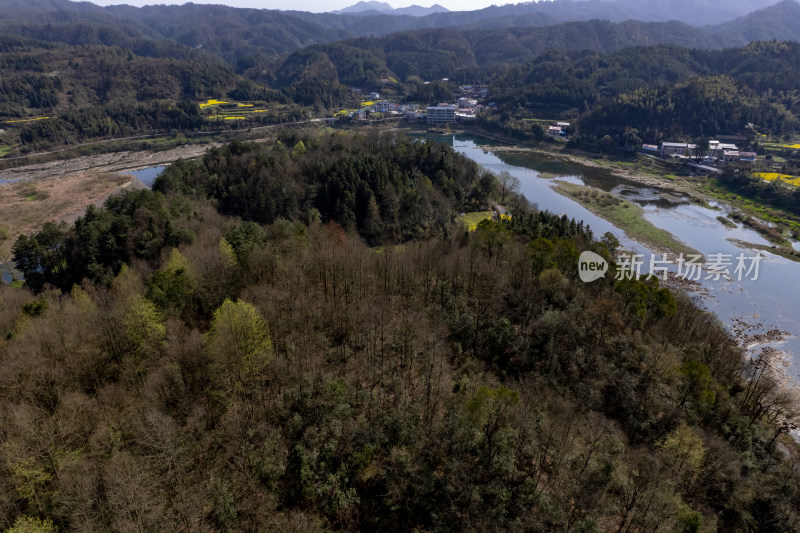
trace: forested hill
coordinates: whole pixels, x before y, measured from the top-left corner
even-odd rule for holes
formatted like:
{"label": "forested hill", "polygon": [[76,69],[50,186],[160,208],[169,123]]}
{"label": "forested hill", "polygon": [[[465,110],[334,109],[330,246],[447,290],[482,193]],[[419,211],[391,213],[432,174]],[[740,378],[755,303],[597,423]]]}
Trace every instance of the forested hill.
{"label": "forested hill", "polygon": [[20,151],[40,150],[52,146],[73,144],[101,137],[121,137],[134,134],[168,132],[178,130],[219,129],[220,125],[210,122],[202,116],[198,103],[213,98],[228,97],[271,104],[270,111],[258,115],[262,121],[291,119],[302,114],[287,95],[241,77],[221,61],[144,57],[135,55],[128,49],[98,45],[81,45],[69,46],[15,37],[0,36],[0,120],[5,131],[0,137],[0,144],[21,144]]}
{"label": "forested hill", "polygon": [[[401,135],[336,133],[311,135],[288,131],[280,136],[272,146],[239,142],[209,151],[201,160],[176,162],[155,181],[154,190],[171,195],[181,194],[213,201],[220,213],[261,224],[271,224],[278,220],[333,223],[364,238],[371,245],[397,245],[408,241],[439,237],[451,238],[458,227],[453,221],[459,212],[488,210],[495,186],[495,177],[443,144],[422,142]],[[176,245],[188,237],[171,222],[174,213],[163,210],[164,204],[151,199],[143,203],[145,216],[153,221],[145,235],[110,235],[111,227],[125,231],[137,206],[129,206],[111,218],[93,213],[76,223],[73,232],[54,228],[31,239],[22,238],[15,247],[16,261],[31,287],[40,289],[48,284],[66,291],[85,277],[98,281],[107,280],[117,274],[123,262],[154,259],[164,246]],[[66,267],[53,261],[54,254],[66,261]]]}
{"label": "forested hill", "polygon": [[[332,66],[340,83],[358,86],[374,84],[378,78],[392,76],[399,80],[414,76],[427,80],[444,78],[463,79],[465,83],[489,80],[495,71],[509,64],[525,62],[551,49],[578,50],[595,50],[601,52],[613,52],[626,47],[680,42],[694,48],[715,48],[720,45],[718,41],[699,30],[680,23],[647,23],[632,21],[621,23],[594,20],[586,22],[571,22],[548,27],[487,30],[429,30],[399,33],[380,38],[362,38],[309,47],[291,54],[275,72],[275,83],[282,85],[289,84],[300,78],[319,77],[331,77],[329,72],[315,72],[314,68]],[[469,80],[482,70],[484,79]]]}
{"label": "forested hill", "polygon": [[513,111],[518,118],[527,114],[576,117],[579,133],[598,139],[608,134],[611,145],[638,142],[632,137],[626,140],[625,135],[632,134],[640,141],[655,142],[670,138],[693,138],[718,134],[748,131],[748,123],[760,131],[782,134],[796,131],[800,114],[800,43],[761,42],[751,44],[744,48],[715,51],[693,50],[671,46],[631,48],[607,55],[585,52],[552,51],[526,63],[510,69],[492,84],[493,97],[507,116]]}
{"label": "forested hill", "polygon": [[0,33],[10,34],[69,44],[98,44],[131,48],[137,55],[161,57],[167,56],[184,57],[191,53],[212,56],[235,65],[237,60],[253,55],[271,56],[312,44],[332,41],[354,35],[348,32],[342,32],[277,11],[235,8],[223,6],[188,4],[180,6],[151,6],[140,8],[124,6],[99,7],[87,2],[72,2],[68,0],[34,0],[30,2],[19,2],[15,0],[0,0],[0,9],[5,13],[0,23]]}
{"label": "forested hill", "polygon": [[19,118],[50,113],[59,113],[95,106],[102,106],[115,102],[147,102],[155,100],[196,100],[225,94],[243,80],[224,64],[205,61],[141,57],[124,48],[101,46],[65,46],[39,41],[0,36],[0,48],[3,52],[0,62],[0,117]]}
{"label": "forested hill", "polygon": [[212,150],[201,160],[175,164],[157,179],[153,189],[160,191],[191,193],[214,199],[220,212],[261,223],[271,223],[280,218],[295,220],[319,220],[339,223],[344,229],[357,231],[370,245],[391,244],[452,234],[452,220],[458,212],[488,210],[488,199],[494,186],[494,176],[440,144],[420,142],[403,136],[383,135],[370,139],[362,135],[338,133],[330,136],[305,138],[285,137],[273,147],[234,144],[226,148]]}
{"label": "forested hill", "polygon": [[18,36],[33,39],[72,45],[101,45],[125,47],[142,56],[160,57],[212,59],[210,55],[183,45],[174,40],[166,39],[161,34],[136,20],[120,17],[88,2],[73,2],[66,0],[34,0],[28,1],[0,0],[0,8],[4,12],[0,24],[0,34]]}
{"label": "forested hill", "polygon": [[[597,21],[585,23],[571,23],[552,28],[483,31],[431,31],[397,34],[382,38],[353,40],[311,47],[292,54],[276,72],[276,84],[308,88],[329,84],[331,79],[347,86],[379,87],[377,79],[390,76],[407,81],[401,88],[410,99],[429,103],[452,98],[449,87],[438,81],[426,85],[423,80],[449,78],[451,83],[489,83],[491,99],[498,104],[500,113],[486,119],[503,122],[499,127],[524,118],[558,118],[577,122],[579,136],[601,139],[607,135],[611,147],[639,142],[743,132],[751,125],[760,131],[786,135],[796,130],[800,113],[800,64],[800,45],[796,42],[755,42],[743,48],[717,50],[691,49],[669,45],[629,47],[605,54],[584,49],[583,45],[613,49],[635,39],[637,32],[628,30],[649,25],[640,22],[619,25]],[[665,39],[669,39],[668,25],[661,25]],[[626,140],[624,136],[628,129],[637,130]],[[541,134],[532,128],[528,133]]]}
{"label": "forested hill", "polygon": [[787,40],[796,41],[800,40],[800,4],[793,0],[785,0],[771,7],[756,11],[746,16],[712,27],[704,28],[715,37],[723,39],[727,46],[743,46],[752,41],[765,40]]}
{"label": "forested hill", "polygon": [[[314,67],[332,65],[340,83],[362,85],[373,83],[378,79],[393,76],[402,81],[412,74],[427,80],[445,77],[456,78],[459,71],[466,71],[465,83],[483,80],[469,80],[468,76],[476,76],[476,69],[490,69],[493,73],[499,65],[522,62],[531,59],[550,49],[569,50],[590,50],[607,53],[630,47],[669,44],[698,49],[718,49],[743,46],[754,40],[800,40],[800,5],[792,0],[785,1],[727,24],[700,29],[680,22],[644,22],[632,20],[617,23],[601,20],[594,20],[535,27],[502,28],[494,26],[491,20],[482,22],[479,28],[440,29],[396,33],[388,36],[354,39],[313,46],[294,52],[275,70],[274,83],[288,84],[300,77],[315,76]],[[517,25],[525,25],[518,20]]]}
{"label": "forested hill", "polygon": [[[203,117],[197,104],[205,99],[227,97],[237,101],[258,101],[270,108],[251,121],[261,123],[292,120],[306,115],[300,106],[314,106],[314,113],[327,114],[355,105],[351,86],[382,90],[381,77],[404,81],[387,86],[398,100],[425,104],[452,99],[455,83],[487,83],[500,112],[480,119],[485,127],[510,126],[528,134],[540,135],[533,125],[517,128],[524,118],[561,118],[577,123],[576,141],[594,144],[603,138],[607,148],[661,140],[743,132],[751,123],[759,132],[781,134],[795,132],[800,114],[798,43],[757,42],[743,48],[718,50],[689,49],[669,45],[628,47],[608,54],[567,48],[584,45],[612,49],[636,39],[636,29],[653,25],[633,22],[618,25],[594,21],[566,24],[557,28],[413,32],[313,46],[292,54],[272,73],[249,67],[242,76],[223,63],[138,56],[123,48],[100,46],[66,46],[14,37],[0,37],[3,56],[0,60],[0,117],[13,122],[6,124],[6,144],[21,144],[20,150],[34,150],[107,136],[122,136],[136,133],[218,128],[219,124]],[[422,80],[448,78],[452,86],[438,80],[426,85]],[[658,24],[668,39],[670,24]]]}
{"label": "forested hill", "polygon": [[[651,281],[602,279],[588,285],[578,280],[577,257],[586,249],[611,259],[616,243],[611,236],[598,243],[580,222],[515,205],[512,221],[483,221],[470,233],[451,214],[473,198],[475,208],[501,197],[495,183],[446,146],[375,135],[324,134],[318,138],[286,133],[278,145],[232,144],[208,154],[201,163],[178,163],[158,182],[160,191],[127,191],[69,225],[51,225],[16,242],[15,258],[29,277],[29,287],[0,286],[0,527],[14,531],[347,531],[667,531],[796,531],[800,522],[800,476],[775,444],[786,429],[780,422],[792,399],[762,357],[750,362],[713,316]],[[357,211],[365,195],[364,210],[380,214],[390,244],[394,227],[412,230],[402,246],[367,247]],[[226,200],[228,196],[276,197],[284,199],[273,217]],[[451,221],[449,233],[436,230],[440,221]]]}

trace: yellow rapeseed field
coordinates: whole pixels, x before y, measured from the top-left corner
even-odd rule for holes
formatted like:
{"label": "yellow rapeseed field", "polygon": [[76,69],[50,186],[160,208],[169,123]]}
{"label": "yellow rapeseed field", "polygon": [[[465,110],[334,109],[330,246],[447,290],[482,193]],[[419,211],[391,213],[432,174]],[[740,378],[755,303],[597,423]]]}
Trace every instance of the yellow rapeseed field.
{"label": "yellow rapeseed field", "polygon": [[53,118],[48,116],[44,116],[42,117],[38,117],[34,118],[24,119],[10,120],[4,122],[6,123],[21,123],[30,122],[48,119]]}
{"label": "yellow rapeseed field", "polygon": [[203,108],[211,106],[230,103],[230,102],[218,100],[216,99],[210,99],[205,103],[203,103],[199,104],[201,108]]}
{"label": "yellow rapeseed field", "polygon": [[779,179],[794,186],[800,187],[800,177],[793,176],[779,173],[755,173],[754,175],[763,179],[770,182]]}

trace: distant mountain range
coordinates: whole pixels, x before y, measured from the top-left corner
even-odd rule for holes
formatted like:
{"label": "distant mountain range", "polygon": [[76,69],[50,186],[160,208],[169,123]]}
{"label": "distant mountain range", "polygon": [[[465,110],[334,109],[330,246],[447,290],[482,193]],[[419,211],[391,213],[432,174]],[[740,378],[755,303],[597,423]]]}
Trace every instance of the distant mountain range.
{"label": "distant mountain range", "polygon": [[393,8],[390,4],[373,0],[369,1],[362,0],[355,4],[344,9],[332,11],[332,13],[339,14],[347,14],[364,15],[375,14],[406,15],[416,17],[420,17],[436,13],[444,13],[450,11],[437,3],[429,7],[414,5],[402,8]]}
{"label": "distant mountain range", "polygon": [[[486,27],[492,24],[472,25],[455,28],[402,32],[381,37],[359,38],[306,48],[292,53],[276,71],[274,81],[279,86],[288,86],[300,80],[334,74],[337,80],[346,85],[357,86],[369,85],[370,81],[390,75],[401,80],[414,75],[426,80],[452,77],[459,71],[468,71],[498,64],[523,63],[551,50],[590,50],[607,53],[638,46],[678,45],[687,48],[709,50],[742,46],[754,40],[778,39],[800,41],[800,3],[786,1],[723,24],[699,28],[679,22],[646,22],[631,20],[616,23],[605,20],[577,21],[537,27]],[[327,70],[321,71],[319,65],[325,65]]]}
{"label": "distant mountain range", "polygon": [[[337,14],[233,8],[219,5],[158,5],[139,8],[121,5],[102,7],[90,3],[65,0],[0,0],[0,33],[74,45],[99,44],[126,47],[141,56],[215,59],[224,61],[240,70],[271,72],[282,63],[287,54],[310,46],[367,36],[381,37],[396,33],[449,28],[460,31],[516,29],[502,38],[521,44],[528,54],[546,47],[591,48],[605,51],[631,45],[669,43],[702,48],[716,48],[743,45],[754,40],[800,40],[800,5],[794,0],[773,4],[774,0],[559,0],[495,6],[469,12],[440,12],[424,15],[415,11],[416,7],[393,9],[387,2],[361,2]],[[513,52],[501,42],[495,45],[506,51],[495,55]],[[421,10],[439,9],[436,5]]]}

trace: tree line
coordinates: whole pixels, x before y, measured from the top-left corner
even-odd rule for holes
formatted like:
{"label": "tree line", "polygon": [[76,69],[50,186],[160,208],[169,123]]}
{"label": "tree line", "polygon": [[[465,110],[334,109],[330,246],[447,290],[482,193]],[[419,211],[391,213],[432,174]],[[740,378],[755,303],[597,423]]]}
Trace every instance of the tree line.
{"label": "tree line", "polygon": [[[45,531],[87,528],[122,530],[453,530],[608,531],[795,530],[800,524],[800,488],[797,467],[775,447],[784,421],[794,407],[765,356],[749,361],[716,318],[652,280],[580,282],[576,258],[586,249],[612,260],[617,243],[608,235],[598,241],[584,224],[516,204],[511,221],[484,221],[475,229],[417,234],[398,245],[369,247],[356,219],[311,217],[305,203],[270,220],[226,204],[226,195],[262,176],[250,194],[275,191],[272,166],[343,173],[341,183],[355,197],[364,185],[392,184],[392,169],[424,168],[434,192],[452,200],[465,167],[449,147],[374,136],[324,135],[317,140],[299,135],[267,147],[232,144],[209,155],[203,164],[180,162],[164,176],[158,192],[128,191],[61,230],[75,240],[47,247],[47,228],[19,242],[38,241],[49,260],[25,273],[77,271],[63,282],[30,278],[27,288],[0,287],[0,527]],[[328,153],[338,143],[341,160],[358,153],[352,180]],[[287,180],[285,188],[306,199],[304,188]],[[481,203],[503,194],[489,187]],[[425,204],[423,193],[410,203]]]}

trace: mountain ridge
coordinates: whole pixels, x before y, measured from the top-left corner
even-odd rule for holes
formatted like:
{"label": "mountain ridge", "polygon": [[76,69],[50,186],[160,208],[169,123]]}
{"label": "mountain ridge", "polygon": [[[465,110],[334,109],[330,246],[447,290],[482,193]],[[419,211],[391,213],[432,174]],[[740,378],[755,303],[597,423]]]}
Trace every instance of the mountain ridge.
{"label": "mountain ridge", "polygon": [[417,4],[400,8],[393,8],[389,3],[372,0],[370,1],[362,0],[355,4],[339,10],[329,12],[335,14],[360,15],[373,15],[377,14],[400,15],[406,15],[414,17],[420,17],[436,13],[444,13],[451,11],[440,4],[434,4],[429,7],[424,7]]}
{"label": "mountain ridge", "polygon": [[[604,52],[611,46],[670,43],[703,48],[741,46],[755,40],[800,40],[800,6],[793,0],[787,0],[724,22],[701,26],[679,21],[662,22],[649,20],[629,21],[642,11],[641,6],[608,15],[633,0],[588,1],[555,0],[544,5],[535,3],[493,6],[478,11],[437,13],[424,16],[368,12],[341,14],[237,8],[217,5],[186,4],[182,5],[134,7],[121,5],[102,7],[89,3],[64,0],[0,0],[4,16],[0,23],[0,32],[45,41],[69,44],[101,44],[129,48],[139,55],[154,57],[215,57],[241,70],[270,71],[289,54],[310,46],[369,36],[381,37],[397,33],[446,29],[461,31],[519,28],[554,46],[573,47],[585,41],[592,47],[596,32],[611,31],[607,38],[617,41],[603,45]],[[624,25],[618,28],[591,26],[589,40],[575,30],[588,19]],[[666,5],[647,16],[655,19],[669,9],[684,6],[688,0],[666,0]],[[713,0],[698,0],[695,14],[702,14],[721,3]],[[732,13],[744,9],[742,1],[732,0],[726,11]],[[752,7],[767,4],[772,0],[757,0]],[[389,4],[361,2],[366,7]],[[569,37],[559,37],[558,32],[564,30]],[[624,31],[638,32],[625,35]]]}

